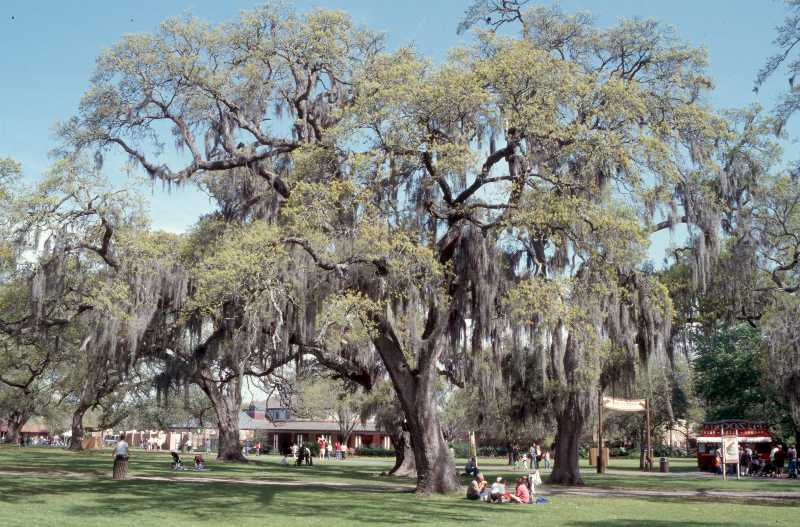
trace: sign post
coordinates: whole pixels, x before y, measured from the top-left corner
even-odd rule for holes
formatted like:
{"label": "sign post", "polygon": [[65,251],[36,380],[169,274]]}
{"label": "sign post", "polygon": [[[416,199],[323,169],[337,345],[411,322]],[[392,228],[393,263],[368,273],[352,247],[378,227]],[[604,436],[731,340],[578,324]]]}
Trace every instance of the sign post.
{"label": "sign post", "polygon": [[725,435],[723,426],[721,426],[721,443],[722,453],[723,475],[723,479],[727,479],[727,465],[736,465],[737,479],[739,479],[739,463],[738,440],[738,432],[735,432],[735,435]]}
{"label": "sign post", "polygon": [[725,440],[724,431],[724,426],[720,425],[720,457],[722,476],[722,480],[727,480],[727,474],[725,453],[725,449],[724,438]]}
{"label": "sign post", "polygon": [[597,469],[598,473],[604,472],[606,467],[605,459],[603,456],[603,434],[602,425],[603,409],[624,412],[646,412],[647,416],[648,438],[647,442],[648,452],[645,458],[652,465],[652,460],[649,453],[649,413],[646,399],[637,399],[631,400],[627,399],[623,399],[607,396],[603,396],[601,391],[599,395],[598,416],[598,434],[599,458]]}

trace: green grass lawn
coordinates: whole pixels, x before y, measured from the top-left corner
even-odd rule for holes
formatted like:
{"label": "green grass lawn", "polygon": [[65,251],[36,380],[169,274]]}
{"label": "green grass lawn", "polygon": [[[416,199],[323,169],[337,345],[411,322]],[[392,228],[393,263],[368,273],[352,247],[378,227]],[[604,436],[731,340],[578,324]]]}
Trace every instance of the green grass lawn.
{"label": "green grass lawn", "polygon": [[[110,480],[111,452],[74,454],[57,450],[0,448],[0,471],[31,471],[26,476],[0,476],[0,526],[140,526],[149,525],[190,526],[233,525],[253,526],[316,525],[332,526],[359,525],[461,525],[478,522],[488,525],[597,526],[754,526],[799,525],[800,507],[796,503],[745,503],[692,500],[604,498],[573,496],[551,496],[549,504],[532,506],[482,504],[464,500],[461,495],[420,498],[411,493],[390,490],[389,485],[413,486],[413,481],[379,476],[392,462],[387,459],[355,459],[306,467],[287,467],[279,465],[277,457],[263,457],[247,466],[220,464],[209,458],[209,472],[169,472],[169,455],[132,452],[131,475],[243,479],[284,483],[275,485],[212,482],[130,480],[121,482]],[[636,487],[636,477],[648,486],[657,486],[659,476],[624,476],[622,483],[610,475],[599,477],[587,473],[588,485]],[[798,488],[800,483],[767,481],[754,482],[766,490]],[[689,470],[669,478],[671,486],[679,488],[695,482]],[[482,463],[488,474],[515,475],[499,460],[495,463]],[[318,484],[339,482],[356,484],[349,488],[331,488]],[[701,480],[716,487],[721,488],[721,480]],[[83,473],[77,477],[66,474],[75,472]]]}

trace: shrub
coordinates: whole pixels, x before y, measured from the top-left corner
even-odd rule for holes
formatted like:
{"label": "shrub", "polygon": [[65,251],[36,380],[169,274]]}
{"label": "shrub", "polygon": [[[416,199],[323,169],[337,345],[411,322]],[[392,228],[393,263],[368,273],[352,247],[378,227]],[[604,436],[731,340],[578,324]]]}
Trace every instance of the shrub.
{"label": "shrub", "polygon": [[505,447],[485,446],[481,446],[477,448],[477,453],[478,457],[505,457],[508,453],[508,449]]}
{"label": "shrub", "polygon": [[655,445],[653,448],[653,458],[668,457],[692,457],[691,452],[685,449],[675,447],[671,447],[667,445]]}
{"label": "shrub", "polygon": [[387,449],[380,447],[360,447],[355,450],[354,454],[358,456],[373,457],[395,457],[395,449]]}
{"label": "shrub", "polygon": [[454,449],[455,457],[460,458],[465,458],[469,457],[469,443],[454,443],[450,444],[450,448]]}

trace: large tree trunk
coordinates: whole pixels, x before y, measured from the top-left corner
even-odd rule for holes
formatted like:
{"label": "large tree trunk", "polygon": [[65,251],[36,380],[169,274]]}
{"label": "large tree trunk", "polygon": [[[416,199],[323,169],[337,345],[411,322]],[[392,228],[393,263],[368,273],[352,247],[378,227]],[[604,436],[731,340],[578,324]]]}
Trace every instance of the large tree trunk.
{"label": "large tree trunk", "polygon": [[[411,438],[417,472],[417,492],[421,494],[446,493],[458,490],[460,486],[456,472],[455,465],[441,431],[437,410],[433,397],[425,397],[418,394],[415,398],[415,403],[410,412],[406,414]],[[408,418],[409,413],[413,416]]]}
{"label": "large tree trunk", "polygon": [[80,405],[75,410],[72,417],[71,428],[71,435],[68,449],[72,451],[79,451],[83,450],[82,442],[85,434],[83,423],[83,419],[88,408]]}
{"label": "large tree trunk", "polygon": [[557,417],[557,432],[555,440],[555,456],[553,470],[548,480],[548,483],[564,485],[583,485],[579,467],[578,443],[583,429],[584,419],[578,401],[578,395],[573,392],[569,395],[564,407]]}
{"label": "large tree trunk", "polygon": [[417,474],[414,451],[411,442],[411,436],[409,432],[404,430],[401,434],[398,435],[395,441],[395,453],[396,459],[394,467],[387,473],[390,475],[416,478]]}
{"label": "large tree trunk", "polygon": [[418,367],[412,371],[406,360],[400,343],[386,319],[379,319],[380,336],[375,339],[375,344],[387,369],[404,412],[414,454],[417,476],[417,493],[427,495],[434,493],[449,493],[460,489],[454,462],[450,454],[442,433],[435,401],[436,377],[436,355],[433,342],[428,342],[425,350],[421,350]]}
{"label": "large tree trunk", "polygon": [[237,376],[230,380],[219,385],[213,381],[204,378],[201,387],[208,396],[214,408],[218,423],[218,459],[223,461],[242,462],[248,462],[242,453],[239,435],[239,414],[241,406],[241,378]]}
{"label": "large tree trunk", "polygon": [[29,419],[31,414],[27,411],[23,410],[14,410],[9,415],[7,421],[7,426],[6,441],[9,443],[20,444],[22,440],[22,429]]}

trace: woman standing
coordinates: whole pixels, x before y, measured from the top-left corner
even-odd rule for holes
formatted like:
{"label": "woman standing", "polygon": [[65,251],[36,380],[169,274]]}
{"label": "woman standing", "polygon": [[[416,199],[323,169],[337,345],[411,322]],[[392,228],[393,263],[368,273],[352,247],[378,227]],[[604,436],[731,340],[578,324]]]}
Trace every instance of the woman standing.
{"label": "woman standing", "polygon": [[129,456],[128,454],[129,446],[125,439],[124,434],[120,434],[119,441],[115,447],[114,452],[113,479],[116,480],[123,480],[127,478],[128,468],[128,460]]}

